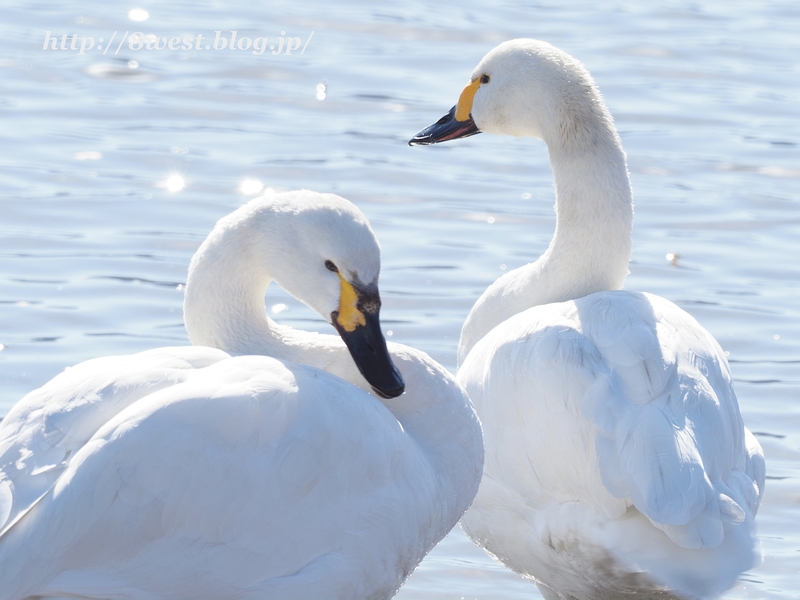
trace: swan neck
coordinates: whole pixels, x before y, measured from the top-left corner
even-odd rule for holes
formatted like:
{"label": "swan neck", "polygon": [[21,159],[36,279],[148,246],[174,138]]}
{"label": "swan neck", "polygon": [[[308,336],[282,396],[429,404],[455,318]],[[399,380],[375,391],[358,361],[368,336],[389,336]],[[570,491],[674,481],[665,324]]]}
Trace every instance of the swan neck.
{"label": "swan neck", "polygon": [[212,346],[233,354],[260,354],[293,361],[299,358],[293,343],[296,338],[306,333],[276,323],[267,317],[264,300],[266,290],[273,280],[268,270],[269,257],[259,256],[259,252],[242,232],[224,230],[218,235],[208,237],[192,259],[186,286],[184,302],[184,321],[192,345]]}
{"label": "swan neck", "polygon": [[[617,139],[614,143],[598,144],[593,149],[582,152],[551,151],[551,166],[553,170],[556,194],[556,228],[548,250],[543,259],[543,266],[556,262],[559,276],[571,278],[573,285],[565,289],[563,282],[554,290],[561,299],[570,299],[563,295],[585,290],[584,294],[621,287],[630,260],[633,214],[633,201],[624,153]],[[566,259],[573,261],[568,264],[560,262]]]}
{"label": "swan neck", "polygon": [[466,393],[450,373],[423,353],[406,347],[391,344],[393,358],[406,379],[406,393],[400,397],[382,401],[399,422],[432,467],[432,471],[439,474],[434,483],[442,489],[440,511],[450,514],[454,525],[473,498],[480,481],[483,463],[483,448],[480,422]]}
{"label": "swan neck", "polygon": [[473,345],[496,326],[512,316],[534,306],[579,298],[592,293],[621,288],[628,271],[632,243],[633,201],[625,154],[612,124],[609,129],[599,129],[582,144],[560,140],[548,144],[556,192],[556,229],[546,252],[536,261],[507,273],[488,288],[474,306],[464,325],[459,346],[459,366]]}

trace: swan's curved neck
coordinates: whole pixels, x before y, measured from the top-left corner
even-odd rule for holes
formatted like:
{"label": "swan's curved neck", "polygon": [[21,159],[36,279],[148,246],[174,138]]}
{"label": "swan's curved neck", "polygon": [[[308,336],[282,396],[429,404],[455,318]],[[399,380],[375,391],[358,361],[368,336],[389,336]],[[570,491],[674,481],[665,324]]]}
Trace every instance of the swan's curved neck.
{"label": "swan's curved neck", "polygon": [[[340,336],[311,333],[278,324],[267,317],[264,304],[264,295],[275,274],[279,284],[286,275],[280,275],[281,261],[285,261],[287,240],[280,238],[286,227],[268,225],[265,219],[253,224],[247,214],[233,214],[219,224],[197,251],[190,265],[184,300],[184,320],[191,342],[196,345],[212,346],[234,354],[260,354],[324,370],[369,392],[371,387],[360,373]],[[417,448],[440,476],[430,480],[430,486],[441,486],[442,493],[432,496],[440,499],[441,506],[429,507],[450,520],[447,529],[454,525],[474,495],[480,477],[482,446],[475,441],[480,439],[480,426],[465,393],[441,367],[419,352],[397,345],[390,345],[391,357],[406,380],[406,393],[396,398],[380,401],[394,416]]]}
{"label": "swan's curved neck", "polygon": [[473,307],[464,325],[459,346],[459,365],[463,362],[472,346],[496,326],[513,315],[534,306],[578,298],[595,292],[622,288],[630,258],[633,211],[632,196],[624,151],[609,116],[608,121],[599,119],[590,135],[582,135],[577,142],[574,138],[547,140],[556,189],[556,230],[548,248],[538,260],[506,274],[489,287]]}
{"label": "swan's curved neck", "polygon": [[184,306],[184,320],[191,344],[215,347],[233,354],[259,354],[306,364],[314,357],[303,351],[316,344],[308,342],[310,337],[317,343],[328,337],[280,325],[267,317],[264,301],[266,291],[273,279],[267,269],[271,258],[257,255],[256,249],[247,236],[236,230],[222,230],[205,241],[192,259],[185,291]]}

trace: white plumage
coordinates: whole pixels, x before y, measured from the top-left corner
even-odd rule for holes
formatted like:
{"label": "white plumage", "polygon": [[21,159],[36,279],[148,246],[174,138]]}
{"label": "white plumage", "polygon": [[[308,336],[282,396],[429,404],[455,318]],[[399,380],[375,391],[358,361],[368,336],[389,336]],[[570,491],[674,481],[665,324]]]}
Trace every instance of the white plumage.
{"label": "white plumage", "polygon": [[692,317],[667,300],[649,294],[621,291],[631,250],[632,198],[624,153],[612,119],[591,76],[575,59],[542,41],[516,40],[499,45],[480,62],[451,115],[412,138],[411,145],[435,143],[480,132],[539,137],[548,145],[556,186],[556,231],[547,252],[538,260],[500,277],[476,302],[461,331],[458,378],[467,390],[483,423],[487,455],[480,491],[461,523],[472,540],[512,569],[536,581],[546,599],[715,597],[730,587],[741,572],[757,563],[759,554],[753,522],[763,491],[765,471],[762,449],[743,424],[724,353],[714,339]]}
{"label": "white plumage", "polygon": [[[374,384],[384,396],[400,393],[390,373],[385,379],[368,356],[362,366],[369,384],[353,363],[359,341],[353,342],[353,358],[339,338],[293,330],[267,319],[263,305],[264,290],[273,278],[349,335],[342,313],[352,309],[377,324],[379,248],[365,217],[352,205],[337,196],[297,192],[257,199],[219,222],[192,262],[186,296],[186,321],[192,340],[216,341],[224,350],[206,347],[163,348],[132,355],[94,359],[72,367],[20,401],[0,424],[0,597],[5,600],[41,597],[152,599],[181,598],[293,599],[324,598],[390,598],[425,555],[456,523],[476,493],[483,459],[480,427],[466,394],[447,372],[421,352],[392,343],[391,359],[405,378],[406,394],[381,401],[366,391]],[[354,289],[360,303],[348,309],[345,283]],[[379,355],[380,331],[368,341]],[[273,356],[232,356],[228,353],[262,352]]]}

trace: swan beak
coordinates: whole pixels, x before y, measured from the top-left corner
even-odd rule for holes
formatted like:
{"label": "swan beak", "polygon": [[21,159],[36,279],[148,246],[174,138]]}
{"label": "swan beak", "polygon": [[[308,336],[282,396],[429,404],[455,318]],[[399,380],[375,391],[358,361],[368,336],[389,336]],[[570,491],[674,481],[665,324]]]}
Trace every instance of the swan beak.
{"label": "swan beak", "polygon": [[339,309],[331,313],[332,322],[345,343],[358,369],[377,394],[384,398],[395,398],[404,392],[405,386],[402,376],[394,365],[389,354],[386,342],[381,330],[379,318],[380,299],[376,292],[358,291],[348,282],[342,278],[341,283],[342,290]]}
{"label": "swan beak", "polygon": [[481,133],[470,115],[466,116],[466,120],[459,120],[456,118],[457,106],[454,106],[449,112],[438,121],[422,130],[417,134],[408,142],[409,146],[424,145],[428,145],[455,139],[462,138]]}

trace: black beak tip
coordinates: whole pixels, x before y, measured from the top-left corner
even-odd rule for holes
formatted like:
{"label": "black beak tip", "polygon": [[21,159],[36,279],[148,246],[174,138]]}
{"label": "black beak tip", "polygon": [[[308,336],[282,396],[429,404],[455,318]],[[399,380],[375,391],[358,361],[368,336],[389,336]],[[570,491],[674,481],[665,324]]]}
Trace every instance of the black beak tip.
{"label": "black beak tip", "polygon": [[405,390],[405,384],[402,376],[398,370],[392,365],[390,378],[377,384],[370,382],[373,390],[382,398],[394,398],[403,394]]}
{"label": "black beak tip", "polygon": [[372,390],[382,398],[396,398],[404,392],[406,391],[406,386],[402,385],[400,387],[386,390],[380,390],[373,386]]}
{"label": "black beak tip", "polygon": [[399,396],[403,394],[405,390],[405,386],[402,382],[399,386],[391,388],[385,389],[379,389],[373,386],[373,390],[381,397],[387,399],[394,398]]}
{"label": "black beak tip", "polygon": [[331,315],[333,324],[346,345],[359,371],[377,395],[383,398],[394,398],[401,395],[405,390],[405,384],[402,375],[393,363],[381,331],[377,312],[365,314],[366,323],[348,331],[337,320],[338,313],[334,311]]}
{"label": "black beak tip", "polygon": [[408,141],[408,146],[429,145],[434,142],[428,141],[423,137],[418,135]]}
{"label": "black beak tip", "polygon": [[456,109],[455,105],[450,111],[435,123],[427,127],[415,135],[408,143],[409,146],[430,145],[454,139],[471,136],[481,132],[474,122],[471,116],[466,121],[457,121],[455,117]]}

